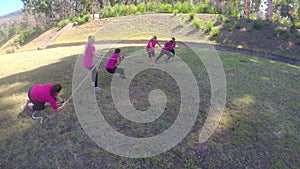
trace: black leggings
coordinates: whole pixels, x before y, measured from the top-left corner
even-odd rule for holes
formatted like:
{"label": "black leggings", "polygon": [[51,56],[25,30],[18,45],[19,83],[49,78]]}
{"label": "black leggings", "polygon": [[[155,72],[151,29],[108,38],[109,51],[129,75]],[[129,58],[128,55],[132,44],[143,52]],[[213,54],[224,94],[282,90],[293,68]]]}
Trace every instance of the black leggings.
{"label": "black leggings", "polygon": [[43,110],[47,107],[45,107],[45,102],[32,101],[31,94],[30,96],[30,94],[33,87],[31,87],[28,92],[28,97],[31,103],[32,102],[33,104],[33,110]]}
{"label": "black leggings", "polygon": [[124,75],[124,69],[123,68],[119,68],[115,67],[116,68],[106,68],[107,72],[112,73],[110,74],[118,73],[122,75]]}

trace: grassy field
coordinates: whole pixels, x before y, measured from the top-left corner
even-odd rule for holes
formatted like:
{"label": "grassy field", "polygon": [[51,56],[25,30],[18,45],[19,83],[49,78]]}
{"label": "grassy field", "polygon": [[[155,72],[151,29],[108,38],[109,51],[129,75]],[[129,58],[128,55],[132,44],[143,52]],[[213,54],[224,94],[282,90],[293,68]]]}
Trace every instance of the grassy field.
{"label": "grassy field", "polygon": [[[197,80],[201,100],[199,112],[195,125],[185,139],[172,149],[158,156],[136,159],[121,157],[113,154],[96,145],[87,135],[82,128],[75,113],[72,100],[62,112],[58,113],[47,107],[40,115],[44,117],[44,122],[41,124],[31,119],[31,112],[21,112],[29,87],[37,83],[61,83],[63,87],[62,96],[66,99],[72,92],[72,81],[73,71],[77,57],[82,53],[83,46],[77,47],[66,47],[10,54],[0,56],[1,69],[0,74],[0,136],[0,147],[1,151],[0,160],[0,168],[298,168],[300,164],[300,135],[299,131],[300,125],[299,106],[300,98],[300,67],[240,54],[225,52],[218,52],[223,64],[227,82],[227,99],[225,109],[217,128],[211,137],[203,144],[198,144],[198,136],[208,113],[210,102],[211,86],[205,67],[196,55],[182,46],[177,49],[177,54],[189,67]],[[106,102],[98,102],[98,106],[103,110],[103,114],[108,123],[121,133],[134,137],[146,137],[155,135],[169,128],[177,117],[180,101],[180,93],[175,81],[168,75],[154,69],[139,73],[132,81],[131,88],[131,101],[137,109],[144,110],[150,107],[147,93],[156,88],[163,89],[168,99],[165,112],[155,121],[146,125],[141,125],[127,120],[118,113],[113,106],[110,91],[111,78],[105,71],[102,64],[99,70],[99,81],[103,90],[96,94],[96,98]],[[143,51],[144,47],[122,47],[123,54],[128,55],[135,51]],[[140,54],[136,59],[136,64],[148,64],[148,57]],[[207,55],[207,50],[200,48],[195,52],[199,55]],[[167,66],[176,66],[177,61],[172,61]],[[161,58],[159,66],[166,65]],[[102,52],[106,49],[98,47]],[[160,83],[163,78],[166,83]]]}

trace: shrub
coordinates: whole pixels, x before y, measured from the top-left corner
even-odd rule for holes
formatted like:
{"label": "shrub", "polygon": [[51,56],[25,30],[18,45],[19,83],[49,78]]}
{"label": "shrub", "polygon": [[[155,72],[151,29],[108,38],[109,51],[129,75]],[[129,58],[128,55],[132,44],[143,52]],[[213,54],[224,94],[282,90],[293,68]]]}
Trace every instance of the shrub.
{"label": "shrub", "polygon": [[259,30],[263,29],[264,26],[261,20],[255,20],[253,26],[254,29]]}
{"label": "shrub", "polygon": [[82,19],[84,23],[90,22],[91,20],[91,16],[88,12],[88,14],[84,15]]}
{"label": "shrub", "polygon": [[215,27],[213,29],[212,27],[211,35],[212,37],[217,36],[219,36],[221,33],[220,29]]}
{"label": "shrub", "polygon": [[300,39],[300,32],[298,32],[296,36],[296,38]]}
{"label": "shrub", "polygon": [[291,25],[291,21],[285,18],[282,18],[280,21],[281,24],[286,26],[290,26]]}
{"label": "shrub", "polygon": [[195,14],[194,12],[191,12],[189,16],[191,17],[189,19],[190,21],[194,20]]}
{"label": "shrub", "polygon": [[14,41],[15,44],[21,44],[21,45],[26,43],[27,42],[33,37],[34,37],[42,32],[42,28],[38,27],[34,28],[31,28],[24,30],[20,32],[20,36],[16,39]]}
{"label": "shrub", "polygon": [[171,4],[163,3],[158,3],[159,5],[159,12],[171,13],[172,11],[172,5]]}
{"label": "shrub", "polygon": [[195,27],[200,29],[202,27],[202,23],[200,19],[196,18],[195,18],[193,22],[193,23],[195,26]]}
{"label": "shrub", "polygon": [[128,5],[124,6],[125,8],[124,9],[123,16],[126,15],[131,15],[139,13],[138,12],[137,6],[133,5]]}
{"label": "shrub", "polygon": [[208,31],[212,30],[214,27],[214,26],[212,21],[208,21],[206,24],[206,27]]}
{"label": "shrub", "polygon": [[200,3],[196,4],[195,9],[194,8],[195,12],[200,13],[204,13],[213,14],[218,13],[216,8],[215,8],[208,3],[210,2],[206,2],[204,3]]}
{"label": "shrub", "polygon": [[300,29],[300,21],[296,22],[295,23],[295,27],[298,29]]}
{"label": "shrub", "polygon": [[193,9],[190,3],[186,2],[185,2],[181,4],[181,12],[184,13],[190,13]]}
{"label": "shrub", "polygon": [[57,26],[60,28],[64,27],[65,26],[72,21],[69,19],[65,19],[63,20],[59,22],[58,22]]}
{"label": "shrub", "polygon": [[141,3],[137,5],[137,11],[141,13],[146,13],[147,11],[146,6],[142,3]]}
{"label": "shrub", "polygon": [[174,15],[177,15],[178,14],[178,10],[176,8],[173,12]]}
{"label": "shrub", "polygon": [[225,23],[231,22],[230,21],[230,19],[224,15],[221,15],[221,21]]}
{"label": "shrub", "polygon": [[115,12],[113,7],[109,6],[105,6],[101,11],[102,16],[105,18],[113,17],[116,16]]}

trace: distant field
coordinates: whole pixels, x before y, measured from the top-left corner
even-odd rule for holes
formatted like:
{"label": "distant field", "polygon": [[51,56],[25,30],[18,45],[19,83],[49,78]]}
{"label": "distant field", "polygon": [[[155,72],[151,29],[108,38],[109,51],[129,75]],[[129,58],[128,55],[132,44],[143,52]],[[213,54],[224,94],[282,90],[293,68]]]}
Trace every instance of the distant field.
{"label": "distant field", "polygon": [[[227,83],[227,98],[224,112],[216,130],[206,143],[198,144],[198,135],[207,115],[210,103],[211,86],[207,73],[203,64],[195,54],[183,46],[177,48],[177,54],[189,67],[197,80],[201,100],[199,114],[191,131],[183,141],[167,152],[157,156],[140,159],[134,159],[117,156],[97,146],[84,132],[75,113],[73,101],[63,111],[58,113],[48,108],[39,115],[45,117],[42,125],[31,119],[31,112],[21,112],[29,87],[37,83],[61,83],[63,87],[62,96],[66,99],[72,92],[72,76],[77,57],[82,53],[83,46],[54,48],[37,51],[30,51],[4,55],[0,55],[0,136],[0,152],[0,168],[297,168],[300,164],[300,136],[299,132],[300,124],[299,109],[300,95],[300,67],[241,54],[225,52],[218,52],[223,64]],[[110,92],[111,77],[105,72],[102,64],[99,70],[99,82],[103,90],[95,95],[97,100],[106,100],[97,104],[102,109],[105,117],[109,124],[124,134],[137,137],[153,135],[161,132],[167,129],[177,116],[180,93],[176,84],[172,78],[166,74],[152,70],[138,74],[132,82],[132,90],[136,90],[132,96],[132,102],[139,109],[144,110],[149,107],[148,96],[143,93],[153,89],[147,86],[153,86],[163,90],[169,97],[166,111],[154,124],[142,125],[128,121],[113,108]],[[123,55],[130,55],[137,51],[142,51],[136,58],[135,65],[148,64],[148,57],[143,54],[144,46],[122,46]],[[96,46],[103,54],[111,45]],[[207,50],[200,48],[195,52],[199,55],[208,55]],[[169,62],[168,66],[177,66],[177,61]],[[164,66],[163,58],[159,62],[159,66]],[[111,49],[108,54],[112,53]]]}

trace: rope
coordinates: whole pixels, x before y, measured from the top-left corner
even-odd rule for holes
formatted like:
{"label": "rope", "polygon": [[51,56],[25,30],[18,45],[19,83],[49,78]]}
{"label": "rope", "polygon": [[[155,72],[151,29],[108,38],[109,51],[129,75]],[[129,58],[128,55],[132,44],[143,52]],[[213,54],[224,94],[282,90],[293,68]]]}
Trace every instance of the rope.
{"label": "rope", "polygon": [[87,79],[91,72],[96,68],[98,64],[100,65],[104,57],[105,56],[101,57],[98,61],[94,66],[87,74],[79,84],[77,87],[72,93],[69,97],[65,102],[68,102],[78,90],[86,79]]}
{"label": "rope", "polygon": [[[94,69],[96,68],[99,63],[99,67],[102,62],[103,58],[106,58],[103,56],[103,57],[102,56],[94,66],[82,80],[77,87],[72,93],[69,97],[65,102],[68,102],[78,90],[86,79],[87,79],[89,75],[93,70]],[[134,57],[136,56],[128,56],[126,57],[125,58],[125,59]]]}
{"label": "rope", "polygon": [[43,119],[43,117],[36,117],[35,114],[39,111],[34,111],[32,115],[32,119],[36,120],[40,120],[40,123],[42,123]]}

